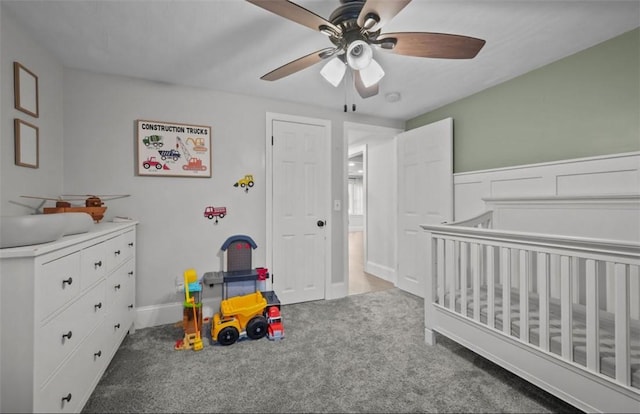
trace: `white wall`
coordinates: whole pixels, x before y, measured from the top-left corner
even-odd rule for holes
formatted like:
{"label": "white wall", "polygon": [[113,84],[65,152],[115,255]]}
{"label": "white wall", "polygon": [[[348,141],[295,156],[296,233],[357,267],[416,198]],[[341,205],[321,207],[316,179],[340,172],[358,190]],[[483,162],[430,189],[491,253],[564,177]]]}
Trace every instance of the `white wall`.
{"label": "white wall", "polygon": [[[62,193],[63,185],[63,116],[62,112],[63,92],[63,67],[59,62],[30,37],[29,33],[17,23],[12,13],[2,7],[0,41],[0,123],[0,215],[30,214],[34,211],[11,202],[15,202],[34,205],[28,200],[19,195],[56,196]],[[35,118],[14,108],[13,64],[14,60],[20,63],[38,76],[39,108],[39,117]],[[35,169],[14,165],[14,121],[15,117],[39,127],[39,168]]]}
{"label": "white wall", "polygon": [[[254,253],[253,264],[259,266],[265,264],[266,225],[265,220],[265,112],[276,112],[332,120],[333,145],[332,162],[332,198],[341,200],[345,184],[341,176],[343,159],[343,121],[356,119],[396,126],[399,122],[369,119],[349,113],[325,110],[297,104],[157,83],[143,80],[97,74],[78,70],[66,70],[64,78],[64,109],[65,139],[64,192],[71,193],[131,194],[130,198],[109,201],[106,219],[119,214],[139,219],[137,305],[143,307],[180,301],[173,282],[189,267],[195,268],[201,276],[206,271],[222,270],[223,266],[219,249],[226,238],[235,234],[247,234],[256,241],[258,248]],[[212,178],[182,178],[135,176],[134,140],[136,118],[212,126]],[[341,213],[333,211],[332,232],[336,236],[333,244],[332,283],[344,282],[342,243],[339,236],[348,226]],[[228,215],[216,225],[201,215],[206,205],[228,207]],[[247,194],[232,185],[246,173],[253,173],[256,184]]]}
{"label": "white wall", "polygon": [[[62,84],[63,70],[61,65],[35,42],[15,21],[15,17],[0,7],[0,94],[0,215],[31,214],[33,211],[9,202],[26,202],[20,195],[32,195],[59,194],[62,190],[62,126]],[[40,109],[38,119],[15,109],[14,105],[13,68],[13,61],[19,62],[38,76]],[[18,166],[14,164],[14,130],[13,125],[15,117],[39,127],[40,141],[40,168],[35,169]]]}
{"label": "white wall", "polygon": [[392,137],[388,139],[371,141],[367,146],[367,158],[368,162],[367,169],[368,178],[367,185],[367,204],[368,208],[366,217],[367,239],[367,256],[364,268],[367,272],[387,280],[395,282],[395,274],[397,266],[395,233],[396,234],[397,199],[396,148],[395,141]]}
{"label": "white wall", "polygon": [[[219,248],[228,236],[241,233],[250,235],[259,245],[252,259],[256,266],[265,265],[266,222],[265,217],[265,121],[267,111],[330,120],[332,124],[332,199],[344,201],[345,182],[343,172],[345,148],[343,122],[348,121],[400,128],[405,124],[401,121],[380,119],[342,111],[340,104],[331,110],[293,103],[198,89],[64,68],[32,39],[23,27],[3,8],[0,36],[2,49],[1,76],[2,118],[0,211],[9,215],[31,213],[29,209],[10,204],[15,200],[37,207],[38,201],[18,198],[21,193],[56,196],[63,194],[130,194],[131,197],[107,202],[106,221],[117,215],[131,216],[139,220],[137,306],[148,307],[179,304],[181,297],[176,291],[175,282],[186,268],[194,267],[200,274],[223,268]],[[139,177],[135,175],[135,119],[188,123],[212,126],[213,173],[211,178]],[[13,119],[20,113],[13,109],[13,86],[12,63],[18,60],[40,77],[40,117],[33,122],[40,127],[40,168],[36,170],[13,165]],[[346,258],[344,254],[345,242],[340,236],[348,225],[342,211],[334,211],[329,220],[334,238],[332,245],[332,283],[344,283]],[[206,205],[226,206],[230,213],[216,225],[201,216]],[[247,194],[232,185],[246,173],[253,173],[257,184]]]}

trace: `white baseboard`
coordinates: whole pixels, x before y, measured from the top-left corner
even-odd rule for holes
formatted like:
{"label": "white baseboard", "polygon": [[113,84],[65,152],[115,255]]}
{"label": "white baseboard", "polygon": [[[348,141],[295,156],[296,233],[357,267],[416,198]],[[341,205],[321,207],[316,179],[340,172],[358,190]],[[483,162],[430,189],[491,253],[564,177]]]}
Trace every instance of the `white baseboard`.
{"label": "white baseboard", "polygon": [[328,300],[344,297],[348,295],[348,290],[346,282],[340,282],[338,283],[331,283],[327,289],[325,295],[325,299]]}
{"label": "white baseboard", "polygon": [[[145,306],[136,308],[136,316],[134,324],[135,329],[140,329],[174,323],[182,321],[183,307],[182,302]],[[203,318],[210,318],[214,312],[214,306],[217,302],[219,308],[219,302],[213,297],[208,299],[203,299]]]}
{"label": "white baseboard", "polygon": [[364,266],[364,270],[365,272],[395,284],[397,279],[396,277],[396,273],[395,269],[368,261]]}

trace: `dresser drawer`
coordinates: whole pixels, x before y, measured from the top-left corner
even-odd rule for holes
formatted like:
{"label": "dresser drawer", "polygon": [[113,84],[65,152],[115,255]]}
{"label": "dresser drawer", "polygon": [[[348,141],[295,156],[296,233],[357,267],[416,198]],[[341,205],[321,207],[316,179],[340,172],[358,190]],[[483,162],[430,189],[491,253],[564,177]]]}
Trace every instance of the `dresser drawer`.
{"label": "dresser drawer", "polygon": [[[103,350],[105,337],[98,333],[87,338],[58,372],[41,389],[37,394],[34,406],[36,412],[61,413],[80,412],[83,406],[99,379],[99,375],[104,371],[108,362],[108,357]],[[99,325],[98,330],[104,329],[103,325]]]}
{"label": "dresser drawer", "polygon": [[134,309],[126,306],[120,306],[106,316],[104,331],[106,333],[106,337],[104,341],[104,348],[108,350],[109,355],[115,354],[118,347],[129,330],[132,326],[134,319]]}
{"label": "dresser drawer", "polygon": [[80,253],[76,252],[42,264],[37,274],[35,303],[36,309],[37,320],[42,320],[48,317],[56,310],[68,302],[76,296],[80,290],[81,281],[80,264]]}
{"label": "dresser drawer", "polygon": [[134,261],[129,261],[113,273],[106,278],[106,302],[110,313],[115,305],[129,299],[130,295],[134,288],[133,284],[134,282]]}
{"label": "dresser drawer", "polygon": [[120,266],[123,263],[132,257],[135,251],[135,231],[130,231],[107,241],[108,245],[108,253],[107,251],[108,258],[107,265],[108,263],[107,271],[109,272],[114,270]]}
{"label": "dresser drawer", "polygon": [[81,266],[82,278],[81,289],[83,290],[89,287],[105,276],[107,268],[108,242],[102,242],[82,250],[81,253]]}
{"label": "dresser drawer", "polygon": [[37,384],[42,384],[68,355],[85,339],[104,318],[106,313],[105,298],[105,282],[103,281],[96,286],[62,312],[43,326],[36,335],[36,353],[35,376]]}

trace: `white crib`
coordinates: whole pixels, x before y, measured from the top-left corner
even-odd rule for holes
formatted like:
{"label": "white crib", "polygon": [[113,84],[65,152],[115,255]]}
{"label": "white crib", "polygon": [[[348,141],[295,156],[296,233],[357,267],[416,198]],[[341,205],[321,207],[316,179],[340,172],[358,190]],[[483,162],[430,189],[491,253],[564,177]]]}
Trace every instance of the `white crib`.
{"label": "white crib", "polygon": [[[427,344],[434,344],[437,331],[569,403],[587,412],[640,412],[640,196],[634,195],[593,197],[553,197],[486,200],[489,211],[469,220],[443,225],[425,225],[428,254],[425,305],[425,334]],[[515,230],[518,225],[528,231]]]}

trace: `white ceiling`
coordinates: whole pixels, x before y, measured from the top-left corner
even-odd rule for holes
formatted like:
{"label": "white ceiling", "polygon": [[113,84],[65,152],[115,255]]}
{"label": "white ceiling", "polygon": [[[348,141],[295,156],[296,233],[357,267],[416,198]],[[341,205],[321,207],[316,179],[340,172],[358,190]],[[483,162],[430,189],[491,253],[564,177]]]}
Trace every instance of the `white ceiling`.
{"label": "white ceiling", "polygon": [[[175,1],[56,1],[2,1],[4,13],[7,9],[21,21],[35,38],[67,67],[209,89],[311,104],[342,111],[345,103],[357,105],[357,113],[406,120],[582,50],[640,26],[640,1],[592,1],[588,0],[554,1],[496,0],[448,1],[414,0],[383,28],[382,32],[421,31],[461,34],[486,40],[486,45],[473,60],[442,60],[393,55],[376,50],[375,57],[386,71],[377,96],[362,100],[352,86],[333,88],[320,75],[321,63],[274,82],[259,80],[262,75],[292,60],[332,45],[324,35],[241,0]],[[338,0],[297,0],[298,4],[327,19],[339,4]],[[393,103],[386,102],[384,96],[390,92],[400,92],[401,101]]]}

